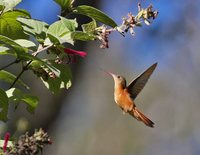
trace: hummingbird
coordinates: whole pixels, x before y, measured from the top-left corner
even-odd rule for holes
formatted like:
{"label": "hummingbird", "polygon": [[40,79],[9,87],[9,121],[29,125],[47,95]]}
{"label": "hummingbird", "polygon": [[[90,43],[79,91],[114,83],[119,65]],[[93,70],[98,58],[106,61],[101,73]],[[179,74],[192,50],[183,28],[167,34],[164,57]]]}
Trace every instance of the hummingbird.
{"label": "hummingbird", "polygon": [[155,69],[157,65],[157,63],[155,63],[146,70],[141,74],[133,80],[132,80],[128,86],[127,87],[126,80],[123,76],[117,75],[113,73],[105,71],[114,78],[114,99],[116,103],[123,111],[123,113],[128,113],[139,121],[141,121],[146,125],[153,128],[154,127],[154,123],[137,108],[134,101],[138,95],[144,87],[151,75]]}

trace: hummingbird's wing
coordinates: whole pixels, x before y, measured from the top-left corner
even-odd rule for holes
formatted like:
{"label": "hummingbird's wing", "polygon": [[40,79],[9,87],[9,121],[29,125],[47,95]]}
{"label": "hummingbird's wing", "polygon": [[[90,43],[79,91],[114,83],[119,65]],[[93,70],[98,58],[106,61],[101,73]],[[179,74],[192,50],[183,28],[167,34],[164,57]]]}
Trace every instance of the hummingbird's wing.
{"label": "hummingbird's wing", "polygon": [[129,87],[127,87],[131,95],[131,98],[134,100],[140,92],[143,89],[149,78],[155,69],[157,65],[157,63],[154,64],[146,70],[140,75],[131,82],[128,86]]}

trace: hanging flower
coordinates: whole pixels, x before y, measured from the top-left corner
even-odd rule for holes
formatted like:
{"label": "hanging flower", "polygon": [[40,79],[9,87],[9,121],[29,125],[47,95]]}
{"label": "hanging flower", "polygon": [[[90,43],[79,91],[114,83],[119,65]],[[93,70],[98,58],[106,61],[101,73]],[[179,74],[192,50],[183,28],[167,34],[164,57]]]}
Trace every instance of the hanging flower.
{"label": "hanging flower", "polygon": [[5,154],[7,147],[10,136],[10,133],[8,131],[5,135],[4,140],[3,151]]}
{"label": "hanging flower", "polygon": [[77,55],[82,57],[86,57],[87,55],[87,53],[83,51],[79,51],[68,48],[66,48],[65,47],[64,52],[70,55]]}

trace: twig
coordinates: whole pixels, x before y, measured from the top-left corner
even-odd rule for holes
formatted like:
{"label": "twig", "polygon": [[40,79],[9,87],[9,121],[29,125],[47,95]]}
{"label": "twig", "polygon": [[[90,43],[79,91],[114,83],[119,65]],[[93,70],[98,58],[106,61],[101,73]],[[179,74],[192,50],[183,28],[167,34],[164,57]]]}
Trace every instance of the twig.
{"label": "twig", "polygon": [[17,59],[16,60],[6,65],[1,68],[0,67],[0,71],[5,69],[6,68],[16,63],[19,63],[20,61],[21,60]]}
{"label": "twig", "polygon": [[23,73],[25,71],[24,68],[22,70],[13,82],[9,88],[10,89],[14,86],[17,81]]}
{"label": "twig", "polygon": [[44,51],[54,45],[52,44],[50,45],[45,47],[41,49],[40,50],[41,46],[39,46],[37,51],[31,54],[34,56],[35,56],[40,53]]}

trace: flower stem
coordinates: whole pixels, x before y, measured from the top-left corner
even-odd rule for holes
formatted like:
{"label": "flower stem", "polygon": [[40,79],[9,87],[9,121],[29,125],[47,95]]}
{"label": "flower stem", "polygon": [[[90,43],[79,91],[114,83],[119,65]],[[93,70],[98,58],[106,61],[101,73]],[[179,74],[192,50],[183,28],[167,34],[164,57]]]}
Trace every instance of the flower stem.
{"label": "flower stem", "polygon": [[13,82],[9,88],[10,89],[14,86],[17,81],[21,76],[24,72],[25,71],[27,70],[24,69],[27,65],[25,67],[24,66],[22,70]]}
{"label": "flower stem", "polygon": [[6,68],[16,63],[19,63],[20,61],[21,60],[17,59],[16,60],[6,65],[1,68],[0,67],[0,71],[5,69]]}

